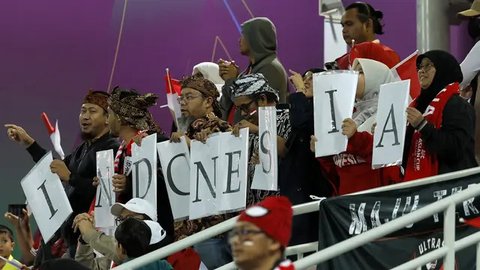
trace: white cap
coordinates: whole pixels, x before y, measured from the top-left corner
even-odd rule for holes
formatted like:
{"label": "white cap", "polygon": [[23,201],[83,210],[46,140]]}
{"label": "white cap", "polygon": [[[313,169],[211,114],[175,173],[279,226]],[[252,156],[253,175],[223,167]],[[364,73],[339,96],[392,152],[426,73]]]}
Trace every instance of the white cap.
{"label": "white cap", "polygon": [[163,240],[166,236],[166,232],[161,226],[158,222],[149,220],[144,220],[144,221],[149,227],[151,231],[151,234],[150,245],[158,243]]}
{"label": "white cap", "polygon": [[118,217],[121,213],[123,209],[126,209],[132,212],[140,214],[144,214],[148,216],[151,220],[156,221],[157,221],[157,214],[155,208],[147,201],[143,199],[139,198],[131,198],[127,203],[123,204],[119,203],[115,203],[111,208],[111,214]]}

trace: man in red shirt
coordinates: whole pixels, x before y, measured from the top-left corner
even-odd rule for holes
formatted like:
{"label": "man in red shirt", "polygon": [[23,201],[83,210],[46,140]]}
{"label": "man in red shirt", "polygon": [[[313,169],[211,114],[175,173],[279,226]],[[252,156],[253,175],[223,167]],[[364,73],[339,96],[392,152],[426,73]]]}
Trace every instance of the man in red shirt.
{"label": "man in red shirt", "polygon": [[345,41],[350,48],[350,52],[336,59],[334,63],[334,68],[343,69],[349,69],[355,58],[367,58],[381,62],[391,68],[400,61],[398,54],[392,49],[380,43],[376,36],[384,33],[381,21],[383,17],[383,12],[376,10],[370,5],[363,2],[357,2],[348,6],[345,13],[342,17],[341,21],[343,28],[342,34]]}

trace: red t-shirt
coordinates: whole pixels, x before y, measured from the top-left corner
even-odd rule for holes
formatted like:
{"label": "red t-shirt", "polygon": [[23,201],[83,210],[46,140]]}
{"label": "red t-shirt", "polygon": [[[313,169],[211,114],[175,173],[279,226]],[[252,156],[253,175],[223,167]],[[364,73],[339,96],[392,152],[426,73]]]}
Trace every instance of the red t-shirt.
{"label": "red t-shirt", "polygon": [[364,42],[356,45],[347,53],[340,57],[335,60],[337,64],[340,69],[349,69],[349,66],[351,66],[356,58],[365,58],[375,60],[383,63],[391,68],[400,62],[400,58],[396,52],[392,49],[387,46],[382,44],[378,42],[372,41],[374,42]]}

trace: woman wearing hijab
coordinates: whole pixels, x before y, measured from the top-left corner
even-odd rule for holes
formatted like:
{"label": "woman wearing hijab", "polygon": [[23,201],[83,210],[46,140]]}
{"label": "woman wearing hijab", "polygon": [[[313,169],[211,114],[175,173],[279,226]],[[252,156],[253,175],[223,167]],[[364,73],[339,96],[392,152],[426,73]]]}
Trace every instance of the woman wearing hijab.
{"label": "woman wearing hijab", "polygon": [[[329,178],[333,182],[338,182],[338,195],[342,195],[382,186],[384,182],[382,170],[372,170],[371,165],[373,136],[369,133],[371,127],[375,120],[377,109],[378,97],[380,85],[387,83],[393,82],[394,78],[389,68],[384,64],[374,60],[358,58],[354,62],[353,68],[359,72],[359,76],[356,93],[355,111],[353,114],[352,119],[348,118],[343,121],[342,128],[342,134],[346,135],[349,139],[346,151],[330,157],[323,157],[318,159]],[[314,152],[314,144],[311,144],[312,150]]]}
{"label": "woman wearing hijab", "polygon": [[408,124],[405,143],[403,165],[405,172],[404,179],[408,181],[444,173],[452,172],[477,166],[475,159],[474,152],[475,113],[473,107],[459,95],[459,84],[463,78],[460,66],[454,57],[445,51],[433,50],[420,55],[417,59],[417,67],[419,79],[422,90],[418,98],[413,101],[407,109],[407,118]]}

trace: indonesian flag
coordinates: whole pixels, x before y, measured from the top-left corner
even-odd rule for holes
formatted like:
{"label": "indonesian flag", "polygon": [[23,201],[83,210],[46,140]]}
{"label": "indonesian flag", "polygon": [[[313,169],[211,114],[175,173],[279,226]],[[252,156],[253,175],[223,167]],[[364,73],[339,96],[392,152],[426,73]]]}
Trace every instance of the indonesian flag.
{"label": "indonesian flag", "polygon": [[61,141],[60,132],[58,126],[58,119],[56,122],[55,128],[52,126],[50,121],[46,113],[44,111],[41,116],[51,140],[51,141],[57,154],[61,157],[62,161],[65,157],[63,150],[61,146]]}
{"label": "indonesian flag", "polygon": [[464,223],[468,225],[473,227],[480,228],[480,217],[476,217],[476,218],[467,219],[461,218],[458,220],[462,223]]}
{"label": "indonesian flag", "polygon": [[406,80],[410,79],[410,96],[411,100],[415,99],[420,93],[421,89],[418,77],[416,62],[418,55],[418,50],[417,50],[392,68],[391,70],[396,79],[401,80]]}
{"label": "indonesian flag", "polygon": [[181,115],[180,105],[178,101],[178,97],[181,95],[181,86],[180,81],[172,79],[169,72],[169,71],[168,67],[166,70],[166,74],[165,79],[166,85],[167,105],[171,112],[177,126],[178,128],[178,123],[177,119],[182,116]]}

